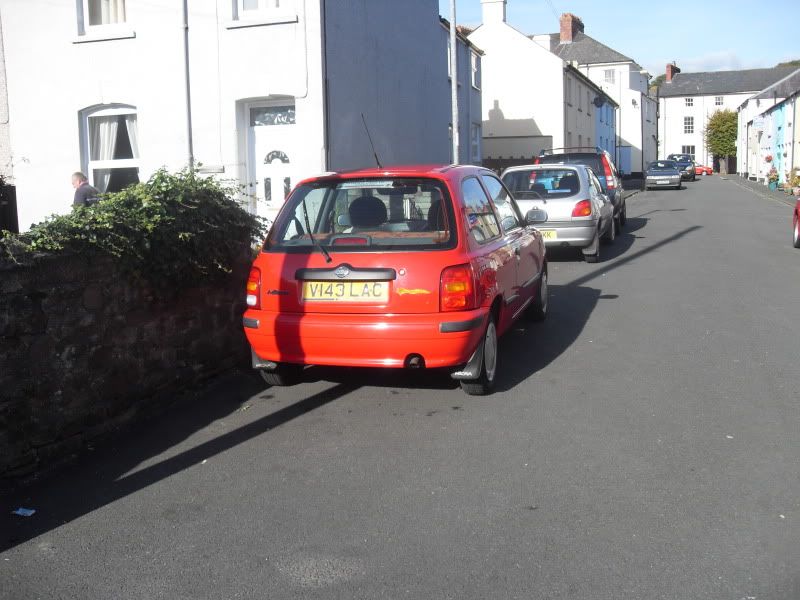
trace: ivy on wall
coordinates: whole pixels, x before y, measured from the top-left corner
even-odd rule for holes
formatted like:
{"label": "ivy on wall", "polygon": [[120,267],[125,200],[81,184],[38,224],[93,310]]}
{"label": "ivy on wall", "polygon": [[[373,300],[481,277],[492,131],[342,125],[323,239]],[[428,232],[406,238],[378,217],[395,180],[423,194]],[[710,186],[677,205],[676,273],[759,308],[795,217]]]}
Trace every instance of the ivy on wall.
{"label": "ivy on wall", "polygon": [[241,208],[234,198],[236,190],[211,178],[198,176],[196,171],[188,169],[173,174],[161,169],[146,182],[134,185],[115,193],[106,194],[94,205],[74,208],[69,214],[50,217],[27,232],[17,235],[4,230],[0,235],[0,262],[28,262],[37,254],[71,253],[90,256],[103,254],[114,257],[122,270],[159,288],[202,282],[229,272],[253,243],[261,241],[266,231],[265,221]]}

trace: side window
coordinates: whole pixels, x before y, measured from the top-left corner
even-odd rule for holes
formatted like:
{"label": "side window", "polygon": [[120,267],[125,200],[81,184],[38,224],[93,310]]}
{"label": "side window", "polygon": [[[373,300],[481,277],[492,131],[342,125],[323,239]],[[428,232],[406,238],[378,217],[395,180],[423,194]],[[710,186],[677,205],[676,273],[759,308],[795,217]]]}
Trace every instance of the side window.
{"label": "side window", "polygon": [[491,207],[489,200],[479,182],[475,177],[469,177],[462,182],[462,191],[468,228],[475,240],[481,243],[498,236],[500,231],[497,219]]}
{"label": "side window", "polygon": [[595,196],[599,195],[603,193],[601,184],[599,182],[596,175],[590,171],[589,174],[590,175],[589,180]]}
{"label": "side window", "polygon": [[512,200],[510,198],[508,193],[501,183],[494,177],[487,175],[483,175],[482,179],[493,201],[499,217],[503,231],[507,231],[521,226],[519,217]]}

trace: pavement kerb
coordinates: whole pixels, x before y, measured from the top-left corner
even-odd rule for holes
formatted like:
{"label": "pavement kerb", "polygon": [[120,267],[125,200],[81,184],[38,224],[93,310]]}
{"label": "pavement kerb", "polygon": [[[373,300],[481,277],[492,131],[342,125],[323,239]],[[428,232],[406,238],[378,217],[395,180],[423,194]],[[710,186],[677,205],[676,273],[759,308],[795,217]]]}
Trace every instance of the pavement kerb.
{"label": "pavement kerb", "polygon": [[794,207],[797,199],[796,197],[787,195],[784,191],[772,190],[762,184],[734,175],[720,176],[723,181],[728,181],[741,188],[747,190],[764,199],[775,201],[790,207]]}

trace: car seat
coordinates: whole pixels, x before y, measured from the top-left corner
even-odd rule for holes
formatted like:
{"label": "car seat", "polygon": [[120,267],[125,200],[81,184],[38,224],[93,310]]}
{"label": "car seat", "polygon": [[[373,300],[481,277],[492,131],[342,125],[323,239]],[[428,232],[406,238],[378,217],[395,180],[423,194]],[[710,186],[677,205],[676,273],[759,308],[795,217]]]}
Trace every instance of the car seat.
{"label": "car seat", "polygon": [[577,193],[580,187],[578,178],[575,174],[571,174],[563,177],[559,180],[559,190],[567,190],[571,193]]}
{"label": "car seat", "polygon": [[387,210],[385,204],[379,199],[373,196],[365,195],[354,200],[350,205],[348,212],[350,217],[350,221],[354,230],[365,229],[375,229],[387,221]]}

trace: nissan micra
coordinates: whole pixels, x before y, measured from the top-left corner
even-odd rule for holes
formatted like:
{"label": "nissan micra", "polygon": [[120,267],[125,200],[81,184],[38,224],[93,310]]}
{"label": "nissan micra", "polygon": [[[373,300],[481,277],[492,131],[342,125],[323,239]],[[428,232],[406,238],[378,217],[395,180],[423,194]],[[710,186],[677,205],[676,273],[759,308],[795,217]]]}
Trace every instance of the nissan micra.
{"label": "nissan micra", "polygon": [[302,181],[293,191],[278,214],[248,277],[244,329],[252,350],[253,365],[271,386],[295,383],[306,365],[411,369],[447,369],[468,394],[488,394],[495,385],[498,371],[497,339],[523,314],[540,321],[548,312],[546,247],[534,224],[546,221],[546,212],[537,209],[524,216],[495,173],[477,166],[423,166],[383,168],[325,175]]}

